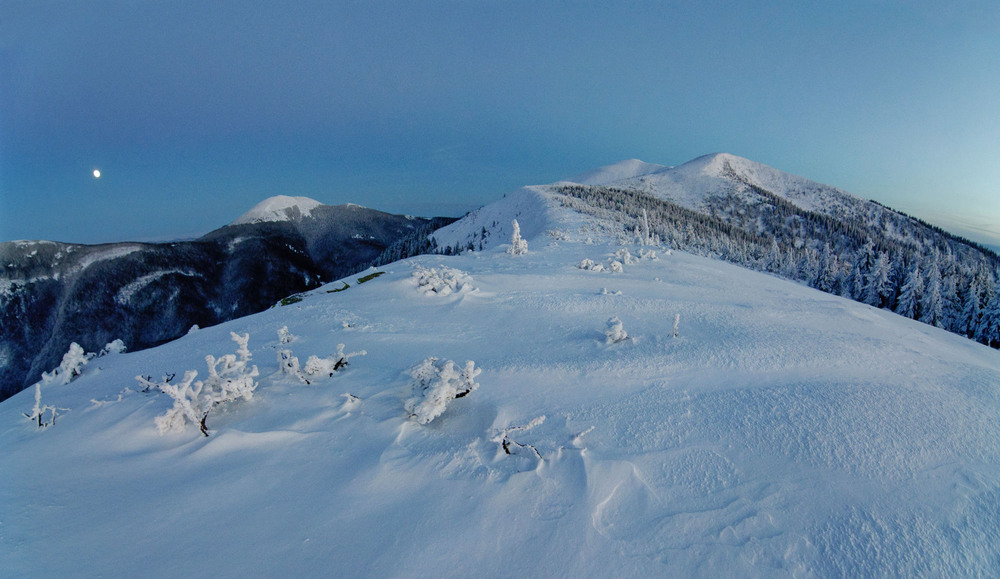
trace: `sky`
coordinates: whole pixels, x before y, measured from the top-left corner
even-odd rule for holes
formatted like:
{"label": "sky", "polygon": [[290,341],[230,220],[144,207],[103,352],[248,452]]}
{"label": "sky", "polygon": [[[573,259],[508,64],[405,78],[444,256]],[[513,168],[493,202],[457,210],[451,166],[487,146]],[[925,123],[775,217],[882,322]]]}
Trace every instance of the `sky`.
{"label": "sky", "polygon": [[221,1],[0,0],[0,240],[37,239],[90,243],[191,238],[226,224],[269,195],[307,196],[329,205],[350,202],[394,213],[459,216],[523,185],[549,183],[628,158],[674,166],[712,152],[729,152],[881,202],[983,243],[1000,247],[1000,5],[994,1],[925,2],[904,0],[723,2],[472,1]]}

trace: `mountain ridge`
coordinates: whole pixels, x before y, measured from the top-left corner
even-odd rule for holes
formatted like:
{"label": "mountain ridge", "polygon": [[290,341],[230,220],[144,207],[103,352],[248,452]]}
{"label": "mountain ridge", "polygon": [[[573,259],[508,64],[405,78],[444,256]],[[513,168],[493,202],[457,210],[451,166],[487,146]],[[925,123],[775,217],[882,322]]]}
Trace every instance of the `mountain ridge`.
{"label": "mountain ridge", "polygon": [[434,234],[439,246],[456,251],[488,248],[509,241],[512,219],[527,220],[522,232],[537,233],[546,229],[537,220],[554,207],[567,206],[594,218],[593,229],[618,229],[622,241],[636,237],[630,229],[651,226],[653,233],[669,247],[717,257],[754,269],[771,273],[944,328],[980,342],[1000,348],[1000,257],[982,246],[871,200],[731,154],[719,153],[702,156],[673,168],[631,159],[584,174],[590,185],[568,181],[525,187]]}
{"label": "mountain ridge", "polygon": [[35,382],[42,373],[54,367],[73,341],[94,353],[113,340],[122,338],[129,349],[142,349],[184,335],[190,327],[212,325],[269,307],[283,298],[368,266],[392,245],[412,237],[420,237],[452,219],[428,219],[388,214],[356,205],[326,206],[309,199],[276,196],[265,200],[243,215],[253,222],[231,223],[193,240],[158,243],[74,244],[46,241],[0,242],[0,324],[5,330],[0,339],[0,400]]}

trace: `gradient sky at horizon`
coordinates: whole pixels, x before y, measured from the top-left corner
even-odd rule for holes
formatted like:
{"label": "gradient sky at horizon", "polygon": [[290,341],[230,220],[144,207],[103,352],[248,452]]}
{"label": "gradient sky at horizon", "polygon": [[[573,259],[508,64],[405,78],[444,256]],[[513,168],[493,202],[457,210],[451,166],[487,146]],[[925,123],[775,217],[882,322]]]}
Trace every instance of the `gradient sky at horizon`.
{"label": "gradient sky at horizon", "polygon": [[891,0],[824,2],[748,2],[304,1],[278,4],[257,0],[139,2],[120,0],[0,0],[0,240],[41,239],[88,243],[192,237],[226,224],[266,197],[279,194],[307,196],[328,204],[352,202],[387,211],[423,215],[460,215],[522,185],[552,182],[629,157],[673,166],[707,153],[726,151],[871,198],[986,244],[1000,246],[1000,8],[995,2],[930,2]]}

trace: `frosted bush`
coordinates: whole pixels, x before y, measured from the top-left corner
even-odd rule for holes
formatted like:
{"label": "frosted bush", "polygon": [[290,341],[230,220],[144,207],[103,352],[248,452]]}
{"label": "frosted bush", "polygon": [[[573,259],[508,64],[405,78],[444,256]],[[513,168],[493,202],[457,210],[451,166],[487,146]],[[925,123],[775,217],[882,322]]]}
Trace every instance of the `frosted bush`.
{"label": "frosted bush", "polygon": [[640,249],[638,253],[640,258],[645,260],[656,261],[659,259],[655,250],[650,250]]}
{"label": "frosted bush", "polygon": [[333,356],[325,358],[320,358],[314,355],[309,357],[306,363],[304,370],[307,375],[312,376],[323,374],[327,374],[330,378],[336,372],[342,369],[348,365],[350,358],[357,356],[363,356],[367,354],[365,350],[349,353],[344,353],[344,344],[340,343],[337,347],[337,351]]}
{"label": "frosted bush", "polygon": [[[54,425],[58,410],[67,410],[65,409],[60,409],[50,405],[43,405],[41,401],[42,394],[41,387],[41,383],[35,383],[35,402],[31,414],[23,413],[29,420],[37,423],[39,429],[46,427],[50,425]],[[49,415],[48,421],[44,417],[47,411]]]}
{"label": "frosted bush", "polygon": [[429,357],[408,371],[413,380],[411,397],[405,401],[404,406],[410,417],[422,424],[427,424],[442,414],[451,400],[464,397],[478,388],[475,378],[481,373],[481,369],[476,369],[473,361],[467,361],[464,369],[458,370],[453,361],[439,362],[437,358]]}
{"label": "frosted bush", "polygon": [[126,347],[124,343],[121,339],[116,339],[105,345],[105,347],[97,354],[98,358],[112,354],[120,354],[126,352]]}
{"label": "frosted bush", "polygon": [[195,381],[197,371],[188,369],[180,383],[174,384],[168,379],[155,384],[141,376],[136,376],[137,381],[147,389],[155,387],[174,399],[174,406],[163,415],[155,418],[155,422],[160,433],[183,430],[187,424],[198,424],[204,436],[208,436],[206,421],[209,412],[217,405],[240,400],[250,400],[258,385],[254,378],[260,374],[256,366],[249,366],[251,354],[248,348],[249,334],[239,335],[231,331],[231,336],[238,346],[236,353],[225,355],[217,359],[210,354],[205,357],[209,375],[205,381]]}
{"label": "frosted bush", "polygon": [[281,344],[286,344],[290,343],[297,338],[289,331],[287,326],[284,326],[277,331],[279,342]]}
{"label": "frosted bush", "polygon": [[278,350],[278,362],[282,373],[296,378],[305,384],[310,384],[310,381],[306,378],[301,369],[299,359],[292,354],[291,350]]}
{"label": "frosted bush", "polygon": [[538,460],[542,460],[542,456],[534,445],[528,444],[523,444],[513,440],[510,435],[515,432],[524,433],[544,423],[546,419],[546,415],[540,415],[525,425],[508,427],[500,430],[491,440],[499,444],[506,455],[512,455],[519,454],[521,450],[528,449]]}
{"label": "frosted bush", "polygon": [[603,265],[597,264],[592,260],[588,258],[589,259],[583,259],[577,267],[584,270],[593,271],[599,272],[605,269]]}
{"label": "frosted bush", "polygon": [[528,251],[528,246],[527,241],[522,238],[520,234],[520,226],[515,218],[512,223],[513,232],[511,238],[511,244],[507,251],[508,254],[517,255],[525,255]]}
{"label": "frosted bush", "polygon": [[618,317],[613,317],[607,321],[606,338],[606,344],[618,343],[629,339],[627,332],[623,329],[623,325],[621,321]]}
{"label": "frosted bush", "polygon": [[347,366],[351,358],[357,356],[363,356],[368,353],[363,350],[356,352],[344,353],[344,344],[338,344],[337,351],[333,356],[322,358],[314,355],[309,357],[304,367],[300,366],[299,360],[289,349],[278,351],[278,362],[282,372],[296,378],[305,384],[311,384],[309,377],[313,377],[324,374],[330,377],[336,372],[341,370]]}
{"label": "frosted bush", "polygon": [[67,352],[63,357],[60,366],[49,372],[43,372],[41,380],[41,384],[50,384],[52,383],[65,385],[82,374],[83,368],[94,355],[85,353],[82,347],[74,341],[70,346]]}
{"label": "frosted bush", "polygon": [[627,265],[632,265],[637,262],[634,256],[630,252],[627,248],[621,248],[616,252],[615,256],[622,264]]}
{"label": "frosted bush", "polygon": [[417,265],[412,277],[416,284],[418,290],[427,295],[435,294],[444,296],[449,294],[476,290],[471,284],[472,277],[460,270],[443,266],[439,268],[427,268]]}

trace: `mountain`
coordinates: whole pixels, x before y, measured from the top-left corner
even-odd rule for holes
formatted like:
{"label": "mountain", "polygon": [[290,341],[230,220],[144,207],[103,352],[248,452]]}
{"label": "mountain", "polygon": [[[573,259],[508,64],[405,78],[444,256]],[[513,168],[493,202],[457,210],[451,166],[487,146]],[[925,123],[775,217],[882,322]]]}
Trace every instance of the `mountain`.
{"label": "mountain", "polygon": [[279,195],[266,199],[235,220],[231,225],[251,224],[265,222],[298,221],[305,217],[311,216],[311,212],[322,204],[310,198]]}
{"label": "mountain", "polygon": [[[585,174],[579,180],[529,187],[509,195],[512,212],[531,235],[544,230],[534,209],[519,210],[519,200],[542,194],[552,196],[561,205],[615,224],[622,240],[640,235],[673,248],[713,257],[804,283],[818,289],[892,311],[1000,348],[1000,258],[993,251],[872,201],[732,155],[716,154],[700,157],[675,168],[630,160]],[[490,208],[471,213],[470,218],[434,234],[439,245],[457,250],[486,248],[509,241],[511,225]]]}
{"label": "mountain", "polygon": [[[636,218],[618,219],[641,201],[649,220],[668,215],[658,199],[598,185],[559,184],[523,189],[435,233],[439,241],[484,243],[484,250],[409,258],[302,293],[298,302],[194,332],[156,348],[91,359],[72,382],[20,393],[0,404],[0,559],[10,576],[584,576],[751,576],[992,575],[997,567],[1000,485],[1000,354],[982,344],[880,309],[717,259],[648,244],[649,235],[635,235]],[[230,398],[184,419],[182,404],[197,379],[204,392],[238,383]],[[529,244],[526,256],[504,253],[514,218]],[[724,223],[682,207],[697,233]],[[48,407],[41,415],[42,427],[23,416]]]}
{"label": "mountain", "polygon": [[429,231],[452,220],[440,218],[428,219],[389,214],[354,205],[328,206],[307,198],[279,196],[264,201],[232,223],[193,241],[165,243],[119,243],[93,246],[42,241],[0,242],[0,324],[5,329],[0,337],[0,400],[36,382],[42,373],[56,366],[73,341],[89,352],[97,352],[114,339],[121,339],[129,350],[139,350],[182,336],[194,325],[209,326],[266,309],[283,298],[367,267],[389,248],[408,241],[417,246]]}

